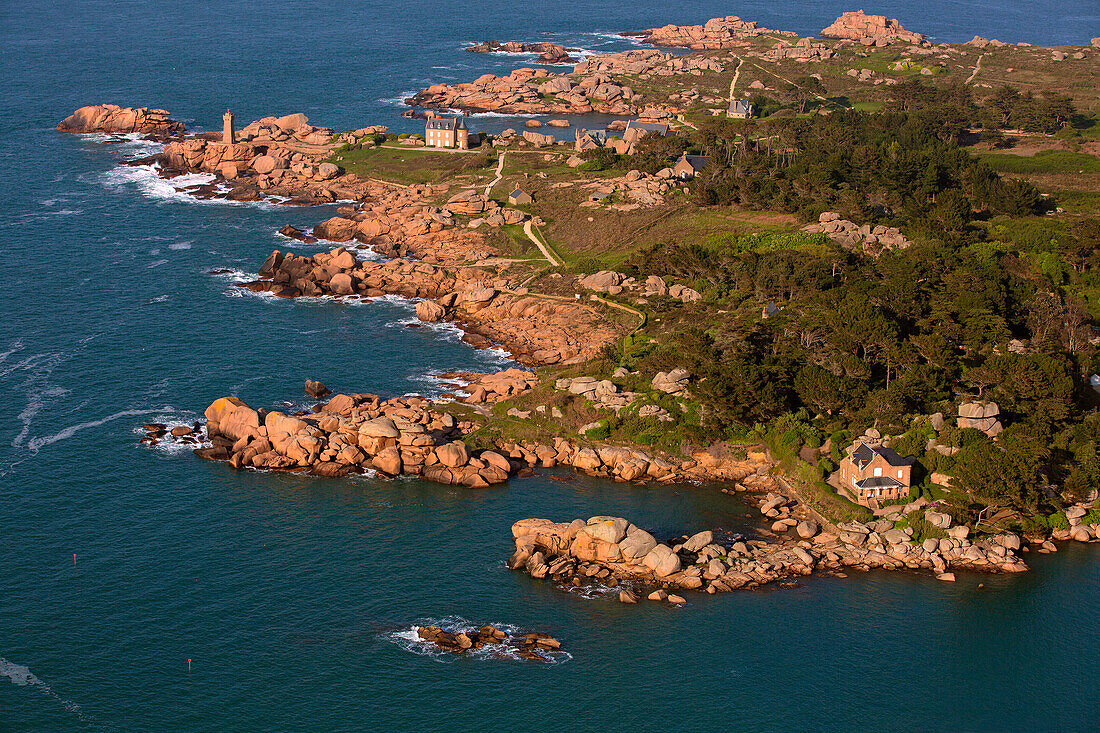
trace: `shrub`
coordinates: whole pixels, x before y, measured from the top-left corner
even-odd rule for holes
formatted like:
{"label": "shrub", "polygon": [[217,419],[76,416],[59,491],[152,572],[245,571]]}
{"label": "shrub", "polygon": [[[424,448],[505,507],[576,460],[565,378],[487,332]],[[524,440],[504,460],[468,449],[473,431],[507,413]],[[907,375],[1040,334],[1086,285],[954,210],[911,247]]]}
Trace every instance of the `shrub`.
{"label": "shrub", "polygon": [[598,427],[592,428],[585,433],[585,437],[592,440],[607,440],[610,436],[610,428],[606,421],[601,421]]}
{"label": "shrub", "polygon": [[1047,517],[1047,525],[1053,530],[1069,530],[1069,523],[1064,511],[1059,511],[1053,514],[1052,514]]}

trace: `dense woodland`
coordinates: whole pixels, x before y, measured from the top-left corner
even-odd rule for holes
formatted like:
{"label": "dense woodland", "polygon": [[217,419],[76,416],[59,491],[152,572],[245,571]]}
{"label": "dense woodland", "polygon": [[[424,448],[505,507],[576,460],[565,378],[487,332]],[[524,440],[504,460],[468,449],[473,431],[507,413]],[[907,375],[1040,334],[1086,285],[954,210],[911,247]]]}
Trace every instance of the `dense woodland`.
{"label": "dense woodland", "polygon": [[[900,437],[894,446],[918,457],[926,472],[948,472],[975,501],[1011,506],[1040,516],[1056,511],[1063,498],[1083,498],[1100,484],[1100,415],[1089,377],[1100,370],[1093,325],[1100,317],[1100,221],[1041,216],[1055,204],[1025,181],[1002,179],[964,147],[976,127],[991,130],[1016,125],[1052,132],[1074,115],[1068,99],[1035,97],[1001,89],[979,106],[965,89],[934,90],[913,82],[898,89],[892,107],[880,113],[836,112],[826,116],[773,118],[753,121],[717,120],[688,139],[692,149],[713,156],[713,162],[691,185],[696,203],[786,211],[813,222],[822,211],[835,211],[852,220],[903,227],[915,244],[874,258],[843,249],[823,235],[781,234],[712,237],[700,242],[656,242],[631,262],[632,274],[668,273],[704,292],[712,310],[705,319],[668,307],[659,344],[629,348],[611,358],[652,369],[685,366],[696,376],[700,435],[733,437],[781,426],[784,439],[795,448],[832,439],[834,460],[840,444],[870,426]],[[978,431],[946,427],[938,436],[927,417],[937,411],[952,417],[957,403],[974,398],[998,402],[1006,428],[995,442]],[[630,166],[656,171],[684,148],[685,139],[645,138]],[[761,319],[760,304],[772,301],[782,309],[771,318]],[[930,438],[958,452],[925,450]]]}

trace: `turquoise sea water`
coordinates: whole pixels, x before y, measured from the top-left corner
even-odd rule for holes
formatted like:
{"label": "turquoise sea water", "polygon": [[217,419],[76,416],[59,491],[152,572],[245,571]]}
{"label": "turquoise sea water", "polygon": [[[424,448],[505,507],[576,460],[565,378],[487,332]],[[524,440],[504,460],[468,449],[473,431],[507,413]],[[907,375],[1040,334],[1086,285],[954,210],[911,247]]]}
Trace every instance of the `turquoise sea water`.
{"label": "turquoise sea water", "polygon": [[[631,46],[609,32],[735,13],[771,26],[813,33],[850,6],[823,2],[666,5],[647,3],[480,4],[164,3],[108,2],[8,4],[0,15],[0,246],[4,271],[0,343],[0,731],[515,730],[1088,730],[1099,712],[1100,642],[1094,612],[1100,597],[1100,554],[1087,546],[1029,560],[1036,570],[1020,577],[962,575],[952,586],[923,575],[875,573],[840,579],[808,579],[801,588],[692,598],[682,610],[567,594],[504,568],[512,521],[531,515],[567,519],[611,512],[663,533],[746,527],[745,508],[713,487],[638,488],[551,472],[484,491],[456,490],[410,480],[325,480],[244,472],[136,444],[140,422],[195,419],[213,398],[231,392],[256,405],[306,404],[302,381],[319,378],[336,389],[397,394],[436,391],[431,372],[502,365],[498,354],[469,350],[452,331],[410,327],[411,306],[390,300],[352,306],[241,295],[224,270],[252,273],[270,250],[295,244],[273,233],[285,223],[307,227],[328,211],[196,202],[177,195],[147,171],[117,165],[149,148],[57,134],[53,125],[77,106],[104,101],[165,107],[195,127],[215,128],[226,105],[242,120],[302,110],[316,123],[347,129],[374,122],[406,126],[393,99],[429,83],[507,70],[523,59],[467,54],[460,47],[473,39],[538,40],[550,29],[565,44],[612,52]],[[980,35],[1041,43],[1084,42],[1100,33],[1095,3],[934,2],[867,5],[944,41]],[[415,622],[463,619],[549,631],[568,651],[551,665],[425,655],[402,636]],[[482,117],[486,128],[516,121]]]}

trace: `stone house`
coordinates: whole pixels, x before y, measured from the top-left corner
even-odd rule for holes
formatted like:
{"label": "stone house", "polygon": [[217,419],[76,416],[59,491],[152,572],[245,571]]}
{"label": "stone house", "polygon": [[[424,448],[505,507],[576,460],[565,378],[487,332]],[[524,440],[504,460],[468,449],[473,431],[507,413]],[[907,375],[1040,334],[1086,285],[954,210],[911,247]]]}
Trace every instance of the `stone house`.
{"label": "stone house", "polygon": [[598,130],[576,129],[575,134],[574,152],[581,152],[603,148],[607,141],[607,135],[606,130]]}
{"label": "stone house", "polygon": [[911,457],[902,457],[891,449],[858,441],[849,449],[838,470],[841,484],[852,491],[860,504],[873,508],[897,502],[906,498],[911,488],[912,468],[916,460]]}
{"label": "stone house", "polygon": [[752,104],[746,100],[733,100],[730,104],[727,112],[728,118],[741,119],[748,119],[753,116],[754,108]]}
{"label": "stone house", "polygon": [[508,202],[511,205],[524,205],[533,203],[533,197],[528,193],[518,188],[509,193]]}
{"label": "stone house", "polygon": [[682,180],[689,180],[704,169],[711,160],[710,156],[690,155],[685,151],[676,162],[672,168],[674,176]]}
{"label": "stone house", "polygon": [[460,118],[431,117],[426,120],[425,133],[425,142],[428,147],[469,149],[469,133],[464,121]]}

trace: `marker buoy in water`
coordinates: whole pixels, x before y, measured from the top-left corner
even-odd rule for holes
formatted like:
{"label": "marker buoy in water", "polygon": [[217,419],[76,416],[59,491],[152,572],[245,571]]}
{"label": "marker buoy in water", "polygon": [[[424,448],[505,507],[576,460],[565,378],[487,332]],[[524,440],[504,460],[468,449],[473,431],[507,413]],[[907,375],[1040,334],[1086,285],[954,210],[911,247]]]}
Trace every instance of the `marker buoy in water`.
{"label": "marker buoy in water", "polygon": [[187,661],[188,663],[188,671],[190,674],[191,670],[191,661],[192,661],[189,657]]}

